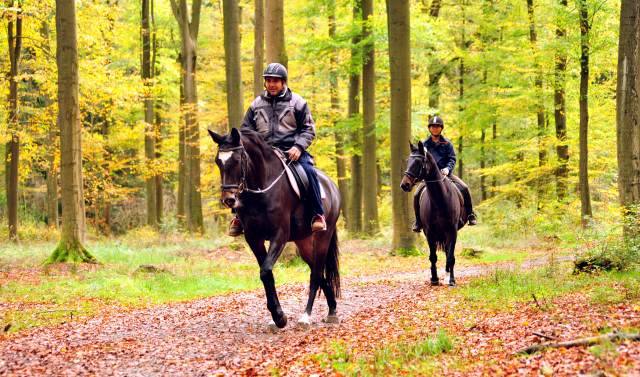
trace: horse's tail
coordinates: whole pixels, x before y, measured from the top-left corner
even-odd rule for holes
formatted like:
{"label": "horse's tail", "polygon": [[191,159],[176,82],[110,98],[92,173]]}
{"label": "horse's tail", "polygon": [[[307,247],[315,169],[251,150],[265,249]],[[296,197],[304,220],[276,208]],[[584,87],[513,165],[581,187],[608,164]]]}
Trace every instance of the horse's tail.
{"label": "horse's tail", "polygon": [[437,234],[436,235],[436,250],[441,251],[447,252],[446,235],[443,233],[439,233]]}
{"label": "horse's tail", "polygon": [[339,243],[337,233],[337,229],[334,229],[327,253],[324,265],[324,272],[326,281],[328,286],[331,290],[336,298],[340,298],[340,285],[339,262]]}

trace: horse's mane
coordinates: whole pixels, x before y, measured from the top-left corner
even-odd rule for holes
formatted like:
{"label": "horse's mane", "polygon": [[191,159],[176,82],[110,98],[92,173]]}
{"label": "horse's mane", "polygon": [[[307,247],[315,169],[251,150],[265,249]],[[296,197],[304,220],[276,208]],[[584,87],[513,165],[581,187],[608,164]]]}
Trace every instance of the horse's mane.
{"label": "horse's mane", "polygon": [[272,154],[271,148],[264,140],[259,134],[259,133],[253,130],[249,129],[245,129],[241,131],[241,136],[249,140],[253,146],[257,148],[265,157]]}

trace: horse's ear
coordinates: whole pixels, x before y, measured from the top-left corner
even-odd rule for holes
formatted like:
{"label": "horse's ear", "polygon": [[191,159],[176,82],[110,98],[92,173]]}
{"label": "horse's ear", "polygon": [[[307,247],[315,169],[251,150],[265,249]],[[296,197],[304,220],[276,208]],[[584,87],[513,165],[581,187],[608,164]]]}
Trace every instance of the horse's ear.
{"label": "horse's ear", "polygon": [[238,145],[240,141],[240,135],[239,131],[235,128],[232,128],[231,135],[233,143],[233,144]]}
{"label": "horse's ear", "polygon": [[411,141],[409,141],[409,145],[410,149],[412,152],[416,150],[417,148],[413,145]]}
{"label": "horse's ear", "polygon": [[418,144],[418,149],[420,154],[425,155],[425,152],[424,145],[421,140]]}
{"label": "horse's ear", "polygon": [[207,130],[215,143],[220,144],[224,137],[224,136],[218,134],[208,129]]}

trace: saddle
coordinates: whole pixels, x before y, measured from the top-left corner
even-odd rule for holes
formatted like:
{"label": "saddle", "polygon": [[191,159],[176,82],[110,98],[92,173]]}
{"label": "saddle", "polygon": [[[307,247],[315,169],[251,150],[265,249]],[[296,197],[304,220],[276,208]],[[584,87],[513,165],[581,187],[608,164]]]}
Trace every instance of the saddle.
{"label": "saddle", "polygon": [[[449,179],[446,179],[451,183],[455,190],[459,199],[460,203],[461,206],[464,207],[464,197],[461,191],[465,191],[463,187],[457,183]],[[426,190],[426,186],[422,186],[420,194],[419,201],[420,204],[422,202],[423,196]]]}
{"label": "saddle", "polygon": [[[310,183],[306,173],[301,164],[297,161],[289,161],[289,163],[285,162],[286,156],[282,150],[274,148],[274,152],[279,158],[282,163],[284,168],[286,171],[289,182],[297,196],[301,199],[305,200],[308,196]],[[325,200],[326,195],[323,187],[320,185],[321,198]]]}

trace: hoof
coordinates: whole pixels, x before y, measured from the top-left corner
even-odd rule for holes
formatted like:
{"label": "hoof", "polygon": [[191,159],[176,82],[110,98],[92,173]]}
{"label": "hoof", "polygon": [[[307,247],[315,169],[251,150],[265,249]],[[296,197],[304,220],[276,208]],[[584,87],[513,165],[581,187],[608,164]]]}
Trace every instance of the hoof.
{"label": "hoof", "polygon": [[279,329],[276,325],[274,321],[270,321],[265,330],[266,333],[276,334],[279,333]]}
{"label": "hoof", "polygon": [[430,283],[431,286],[439,286],[440,284],[439,280],[431,280]]}
{"label": "hoof", "polygon": [[304,313],[297,323],[297,328],[303,330],[308,330],[311,328],[310,321],[310,316],[305,313]]}
{"label": "hoof", "polygon": [[282,318],[275,323],[278,328],[280,328],[280,329],[285,327],[287,323],[287,318],[285,314],[283,314]]}
{"label": "hoof", "polygon": [[456,287],[455,282],[451,283],[450,283],[448,287],[446,288],[450,290],[457,288]]}
{"label": "hoof", "polygon": [[339,319],[337,315],[328,315],[325,321],[327,323],[336,324],[340,324]]}

